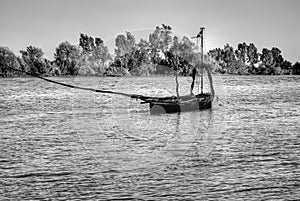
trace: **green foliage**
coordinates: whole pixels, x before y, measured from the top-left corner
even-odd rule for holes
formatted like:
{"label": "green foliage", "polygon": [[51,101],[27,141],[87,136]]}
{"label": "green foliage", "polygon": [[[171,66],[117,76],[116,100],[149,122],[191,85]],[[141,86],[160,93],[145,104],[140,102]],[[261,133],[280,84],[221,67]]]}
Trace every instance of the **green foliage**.
{"label": "green foliage", "polygon": [[245,63],[247,59],[247,54],[248,50],[247,46],[248,47],[246,43],[245,42],[243,43],[239,43],[237,49],[235,50],[235,54],[237,58],[240,62]]}
{"label": "green foliage", "polygon": [[151,50],[151,62],[155,64],[156,64],[160,63],[161,59],[161,53],[163,53],[169,50],[172,42],[172,38],[171,33],[172,28],[169,26],[164,24],[163,23],[161,27],[157,26],[154,32],[149,35],[149,46]]}
{"label": "green foliage", "polygon": [[223,61],[225,62],[226,66],[229,66],[229,64],[234,62],[235,60],[235,56],[233,47],[231,47],[228,43],[224,46],[223,57]]}
{"label": "green foliage", "polygon": [[115,44],[117,48],[115,51],[117,56],[121,57],[127,55],[125,54],[130,54],[130,53],[135,51],[135,46],[136,46],[135,42],[135,38],[130,32],[126,32],[126,35],[121,34],[116,37],[116,42]]}
{"label": "green foliage", "polygon": [[135,69],[136,70],[131,71],[131,74],[135,75],[139,75],[146,76],[153,75],[156,71],[156,65],[152,64],[148,64],[144,63],[145,64],[140,65],[140,67]]}
{"label": "green foliage", "polygon": [[[94,48],[95,47],[94,38],[82,33],[81,32],[79,42],[79,46],[82,47],[84,53],[90,53]],[[97,45],[100,42],[97,38]]]}
{"label": "green foliage", "polygon": [[257,49],[253,43],[250,43],[248,46],[244,41],[243,43],[239,43],[237,49],[236,48],[235,53],[237,60],[238,60],[243,64],[247,65],[251,67],[253,67],[254,64],[258,62],[259,55],[257,51]]}
{"label": "green foliage", "polygon": [[231,61],[229,64],[230,68],[228,68],[227,73],[232,74],[242,75],[246,75],[250,74],[250,70],[249,67],[242,62],[240,61]]}
{"label": "green foliage", "polygon": [[13,76],[17,73],[13,71],[9,68],[15,68],[19,69],[19,64],[17,58],[13,52],[6,47],[0,47],[0,74],[5,77]]}
{"label": "green foliage", "polygon": [[80,55],[80,51],[78,47],[74,45],[72,45],[68,42],[67,41],[60,43],[58,47],[56,49],[54,56],[56,65],[60,68],[60,72],[64,75],[76,75],[79,69],[78,63]]}
{"label": "green foliage", "polygon": [[293,66],[293,74],[298,75],[300,75],[300,62],[296,62]]}
{"label": "green foliage", "polygon": [[251,66],[252,68],[253,66],[253,65],[259,61],[259,52],[258,54],[257,49],[253,43],[250,43],[248,47],[247,45],[247,54],[248,60]]}
{"label": "green foliage", "polygon": [[158,26],[156,28],[154,32],[149,35],[149,41],[150,45],[153,50],[159,50],[163,51],[167,50],[172,40],[171,33],[172,28],[170,26],[162,24],[162,27]]}
{"label": "green foliage", "polygon": [[257,49],[253,43],[250,43],[248,46],[245,42],[243,43],[239,43],[237,49],[233,52],[233,48],[228,45],[229,44],[225,45],[224,49],[217,48],[209,51],[208,55],[217,62],[220,66],[215,70],[220,73],[239,74],[261,74],[265,75],[274,74],[291,74],[292,70],[291,63],[287,61],[282,57],[281,52],[277,47],[274,47],[270,50],[266,48],[262,48],[262,53],[258,53]]}
{"label": "green foliage", "polygon": [[280,51],[277,47],[273,47],[271,50],[273,57],[275,67],[276,66],[282,66],[282,65],[284,61],[284,60],[281,54],[281,49]]}
{"label": "green foliage", "polygon": [[271,69],[269,68],[273,67],[274,63],[274,59],[273,56],[272,51],[267,49],[268,48],[264,48],[262,49],[261,60],[264,66],[268,69]]}
{"label": "green foliage", "polygon": [[115,48],[116,57],[114,62],[115,64],[115,66],[119,66],[127,69],[130,71],[136,68],[138,60],[139,54],[136,43],[135,42],[135,38],[130,32],[126,32],[126,35],[121,34],[116,37],[115,44],[117,48],[116,50]]}
{"label": "green foliage", "polygon": [[96,37],[95,40],[95,46],[98,47],[101,45],[103,45],[103,40],[100,38]]}
{"label": "green foliage", "polygon": [[[170,71],[162,69],[169,74],[173,70],[182,75],[189,75],[194,67],[199,66],[200,56],[197,52],[197,47],[189,38],[185,36],[181,39],[176,36],[172,36],[172,28],[167,25],[163,24],[157,27],[149,36],[149,40],[142,39],[137,43],[134,35],[129,32],[117,36],[115,42],[115,53],[116,55],[113,61],[108,49],[101,38],[97,37],[92,37],[85,34],[81,33],[79,37],[79,45],[73,45],[66,41],[59,44],[54,53],[54,61],[50,61],[44,58],[42,49],[33,46],[29,46],[24,50],[20,51],[22,57],[17,57],[8,48],[0,47],[0,75],[7,76],[21,75],[23,73],[13,72],[8,69],[12,67],[33,73],[46,76],[69,75],[114,75],[121,76],[129,73],[141,75],[147,75],[161,72],[157,67],[168,67]],[[271,49],[263,48],[260,54],[253,43],[248,44],[244,42],[238,44],[236,49],[228,44],[225,44],[224,48],[216,48],[209,51],[207,55],[204,55],[204,65],[215,65],[213,71],[221,73],[236,74],[299,74],[299,61],[292,66],[291,62],[284,59],[279,48],[275,47]]]}
{"label": "green foliage", "polygon": [[45,62],[43,58],[44,53],[43,52],[41,48],[30,46],[29,46],[25,49],[27,50],[21,50],[20,52],[22,56],[22,58],[25,64],[25,70],[26,68],[29,72],[40,75],[45,75],[47,71],[46,63]]}
{"label": "green foliage", "polygon": [[292,74],[293,72],[293,68],[292,63],[286,60],[284,60],[281,65],[282,71],[283,69],[283,74]]}
{"label": "green foliage", "polygon": [[78,72],[79,75],[102,75],[105,73],[106,69],[106,63],[111,60],[111,56],[108,49],[104,44],[103,40],[100,38],[96,37],[94,38],[85,34],[80,34],[79,45],[82,49],[82,52],[78,56],[77,60]]}
{"label": "green foliage", "polygon": [[193,43],[185,36],[181,39],[183,40],[179,40],[177,36],[174,36],[173,39],[173,43],[171,46],[169,51],[176,55],[180,57],[182,61],[189,61],[190,64],[197,65],[197,64],[199,60],[199,56],[196,52],[197,47],[196,47],[194,43]]}
{"label": "green foliage", "polygon": [[151,50],[149,46],[150,45],[148,41],[143,39],[141,39],[139,43],[138,42],[137,47],[139,55],[138,60],[140,64],[150,64],[151,62],[151,53],[150,55]]}

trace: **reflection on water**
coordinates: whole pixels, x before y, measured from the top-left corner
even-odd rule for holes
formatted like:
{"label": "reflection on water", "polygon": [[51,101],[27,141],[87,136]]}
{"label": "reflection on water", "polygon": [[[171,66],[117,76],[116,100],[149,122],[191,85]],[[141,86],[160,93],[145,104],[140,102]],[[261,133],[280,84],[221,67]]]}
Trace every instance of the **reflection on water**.
{"label": "reflection on water", "polygon": [[[289,200],[299,198],[300,158],[299,129],[300,115],[300,93],[297,87],[300,77],[292,76],[281,77],[277,76],[215,76],[214,82],[219,101],[214,103],[212,110],[176,114],[150,115],[148,106],[122,96],[106,95],[68,89],[35,79],[23,78],[1,79],[0,102],[1,109],[0,124],[1,133],[0,138],[0,200],[10,199],[17,200],[65,199],[124,200],[128,199],[155,200],[245,200],[276,199]],[[174,90],[174,80],[163,77],[109,78],[84,77],[75,79],[67,78],[51,78],[69,83],[98,88],[147,95],[171,95]],[[190,78],[180,78],[180,94],[189,88]]]}

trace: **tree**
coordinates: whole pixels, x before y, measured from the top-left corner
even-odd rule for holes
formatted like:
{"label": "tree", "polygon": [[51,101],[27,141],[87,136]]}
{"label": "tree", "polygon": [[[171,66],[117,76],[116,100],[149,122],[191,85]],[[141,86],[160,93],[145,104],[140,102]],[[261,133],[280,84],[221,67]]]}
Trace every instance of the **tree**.
{"label": "tree", "polygon": [[152,62],[156,64],[159,63],[160,63],[162,53],[169,51],[172,41],[171,31],[172,29],[170,26],[163,24],[162,23],[162,27],[157,26],[153,33],[152,32],[149,36],[149,40],[151,51]]}
{"label": "tree", "polygon": [[215,60],[216,62],[221,63],[223,59],[223,53],[222,49],[218,48],[216,48],[212,50],[209,50],[208,55],[210,58]]}
{"label": "tree", "polygon": [[116,39],[115,43],[117,48],[115,51],[117,56],[126,56],[124,55],[133,52],[135,49],[135,38],[130,32],[126,32],[126,35],[121,34],[116,37]]}
{"label": "tree", "polygon": [[92,53],[92,59],[98,63],[100,65],[105,65],[103,64],[111,58],[111,57],[109,53],[109,51],[107,47],[102,44],[102,45],[97,46]]}
{"label": "tree", "polygon": [[196,52],[195,53],[196,48],[195,44],[190,41],[188,37],[184,36],[182,39],[181,43],[179,43],[179,50],[178,55],[185,60],[192,62],[196,62],[194,61],[198,59],[197,58],[195,54]]}
{"label": "tree", "polygon": [[[262,74],[277,74],[280,72],[274,72],[279,70],[274,70],[276,69],[281,69],[278,71],[281,71],[282,66],[284,62],[284,60],[279,49],[275,47],[274,47],[270,50],[266,49],[268,48],[263,48],[262,53],[260,57],[262,64],[259,69],[259,73]],[[286,62],[284,65],[288,65]]]}
{"label": "tree", "polygon": [[160,30],[160,36],[159,34],[160,40],[160,48],[164,51],[168,50],[170,45],[172,41],[172,38],[170,34],[173,32],[171,32],[172,28],[170,26],[163,24],[162,23],[162,28]]}
{"label": "tree", "polygon": [[224,50],[223,59],[227,66],[229,66],[230,63],[234,61],[235,61],[235,56],[233,47],[231,47],[228,43],[224,46]]}
{"label": "tree", "polygon": [[218,68],[215,71],[223,74],[227,72],[227,67],[226,69],[225,62],[223,60],[224,50],[223,50],[220,48],[216,48],[212,50],[211,49],[208,53],[208,56],[217,63]]}
{"label": "tree", "polygon": [[47,71],[45,63],[43,57],[44,54],[41,48],[30,46],[29,46],[25,49],[27,50],[21,50],[20,52],[22,56],[22,58],[26,65],[28,69],[31,73],[38,74],[42,75],[46,73]]}
{"label": "tree", "polygon": [[17,58],[13,52],[6,47],[0,47],[0,74],[1,74],[5,77],[11,76],[16,73],[9,68],[14,68],[18,69],[19,68],[19,64]]}
{"label": "tree", "polygon": [[141,39],[139,43],[137,44],[137,48],[139,51],[139,58],[138,58],[140,63],[143,64],[149,64],[151,63],[151,59],[150,54],[151,50],[149,46],[149,42],[147,40]]}
{"label": "tree", "polygon": [[267,49],[268,48],[264,48],[263,47],[261,56],[260,58],[262,62],[262,65],[260,67],[259,74],[269,74],[274,66],[274,60],[272,51]]}
{"label": "tree", "polygon": [[179,41],[179,39],[176,35],[175,37],[174,35],[172,44],[170,48],[170,52],[179,52],[180,50],[181,41]]}
{"label": "tree", "polygon": [[273,47],[271,50],[273,56],[273,60],[274,64],[272,65],[280,67],[284,61],[284,60],[281,54],[281,49],[280,51],[277,47]]}
{"label": "tree", "polygon": [[[199,55],[200,54],[195,52],[196,48],[197,48],[193,42],[191,42],[189,38],[185,36],[183,36],[182,40],[179,40],[177,36],[174,36],[173,38],[173,42],[170,48],[169,52],[170,52],[178,56],[179,62],[178,66],[181,68],[179,69],[182,75],[186,75],[191,73],[192,69],[198,65],[200,60]],[[167,57],[169,56],[165,54],[166,58]]]}
{"label": "tree", "polygon": [[293,66],[293,74],[298,75],[300,75],[300,62],[296,62]]}
{"label": "tree", "polygon": [[[89,36],[86,34],[80,33],[79,46],[82,47],[83,51],[83,53],[88,54],[95,48],[94,38],[90,36]],[[97,45],[102,43],[103,41],[99,38],[98,37],[96,43]]]}
{"label": "tree", "polygon": [[80,67],[80,74],[103,74],[105,71],[105,66],[104,66],[107,61],[111,59],[108,49],[104,44],[103,40],[101,38],[97,37],[94,38],[85,34],[80,33],[79,45],[82,49],[83,50],[81,56],[80,54],[79,62],[77,62]]}
{"label": "tree", "polygon": [[284,74],[292,74],[293,70],[293,68],[292,63],[286,60],[284,60],[281,65],[282,70],[283,68]]}
{"label": "tree", "polygon": [[100,38],[96,37],[95,40],[95,46],[98,47],[103,44],[103,40]]}
{"label": "tree", "polygon": [[149,36],[149,40],[150,46],[152,49],[158,50],[160,47],[160,39],[159,37],[161,29],[159,26],[156,26],[156,28],[153,33],[152,32]]}
{"label": "tree", "polygon": [[244,41],[243,43],[239,43],[237,49],[236,51],[235,49],[235,54],[239,61],[245,64],[247,60],[248,52],[248,47],[246,43]]}
{"label": "tree", "polygon": [[130,32],[126,32],[126,35],[121,34],[116,37],[116,41],[115,42],[117,49],[115,49],[116,56],[115,61],[115,63],[120,63],[121,66],[129,70],[130,71],[136,67],[137,67],[137,62],[136,51],[138,51],[137,46],[136,48],[135,38]]}
{"label": "tree", "polygon": [[91,55],[87,57],[89,58],[87,59],[91,68],[98,74],[103,74],[105,71],[105,63],[111,59],[111,54],[110,56],[109,51],[107,47],[102,44],[104,43],[101,43],[97,45],[91,53]]}
{"label": "tree", "polygon": [[78,63],[80,56],[80,51],[78,47],[74,45],[72,45],[68,42],[66,41],[61,43],[60,43],[58,47],[56,48],[54,56],[56,64],[60,69],[61,73],[65,75],[76,75],[79,69],[78,64]]}
{"label": "tree", "polygon": [[257,49],[253,43],[250,43],[248,47],[247,45],[247,54],[248,60],[251,66],[252,68],[253,66],[253,65],[259,61],[259,54],[257,50]]}

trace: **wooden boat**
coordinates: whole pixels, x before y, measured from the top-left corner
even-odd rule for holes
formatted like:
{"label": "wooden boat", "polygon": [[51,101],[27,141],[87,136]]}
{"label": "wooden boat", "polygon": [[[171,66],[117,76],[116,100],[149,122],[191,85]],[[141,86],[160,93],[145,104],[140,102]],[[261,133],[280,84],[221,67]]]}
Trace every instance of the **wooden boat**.
{"label": "wooden boat", "polygon": [[176,96],[162,97],[151,97],[137,96],[133,95],[132,98],[136,98],[142,100],[141,104],[145,104],[148,103],[150,107],[150,114],[174,113],[189,111],[195,111],[199,110],[208,109],[212,107],[212,102],[213,98],[211,93],[202,93],[204,94],[200,94],[193,96],[189,95],[183,96],[180,97],[180,101]]}
{"label": "wooden boat", "polygon": [[[201,85],[201,93],[194,95],[190,95],[180,96],[178,92],[178,87],[177,72],[176,75],[176,79],[177,89],[176,87],[177,96],[161,97],[152,97],[136,95],[133,95],[130,97],[142,100],[141,104],[145,104],[148,103],[150,107],[150,114],[170,113],[174,113],[188,111],[194,111],[206,109],[210,109],[212,107],[212,103],[214,98],[214,92],[211,73],[210,74],[210,69],[203,65],[203,34],[204,28],[200,28],[200,32],[196,35],[198,36],[192,37],[197,39],[197,44],[199,39],[201,40],[201,63],[200,67]],[[207,73],[210,83],[210,93],[203,93],[203,68],[206,68]],[[193,89],[192,87],[191,93]]]}

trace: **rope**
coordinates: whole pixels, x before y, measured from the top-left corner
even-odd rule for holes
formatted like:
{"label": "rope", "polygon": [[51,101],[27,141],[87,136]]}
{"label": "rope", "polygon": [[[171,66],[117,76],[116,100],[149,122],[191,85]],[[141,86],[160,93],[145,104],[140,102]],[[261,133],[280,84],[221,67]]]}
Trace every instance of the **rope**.
{"label": "rope", "polygon": [[33,77],[35,77],[44,80],[48,82],[54,83],[60,85],[71,88],[85,90],[91,91],[99,93],[104,93],[111,94],[122,95],[128,97],[135,98],[139,98],[144,96],[132,94],[128,94],[120,92],[116,92],[107,90],[102,90],[90,88],[77,86],[63,83],[59,82],[49,79],[45,78],[33,73],[30,73],[26,71],[17,69],[10,67],[8,67],[12,70],[24,73]]}
{"label": "rope", "polygon": [[218,96],[216,96],[216,102],[219,103],[219,106],[223,106],[224,105],[226,106],[231,102],[227,101],[226,101],[222,99]]}

